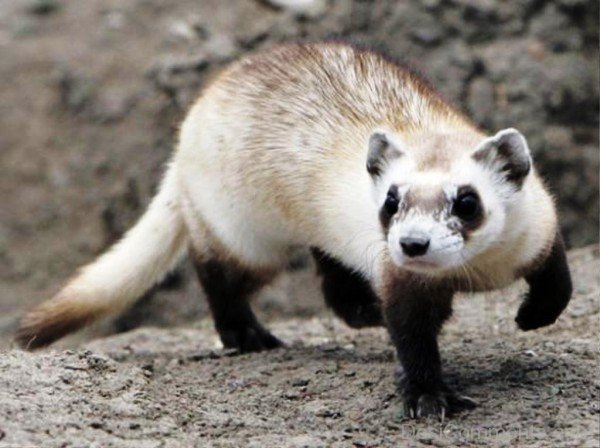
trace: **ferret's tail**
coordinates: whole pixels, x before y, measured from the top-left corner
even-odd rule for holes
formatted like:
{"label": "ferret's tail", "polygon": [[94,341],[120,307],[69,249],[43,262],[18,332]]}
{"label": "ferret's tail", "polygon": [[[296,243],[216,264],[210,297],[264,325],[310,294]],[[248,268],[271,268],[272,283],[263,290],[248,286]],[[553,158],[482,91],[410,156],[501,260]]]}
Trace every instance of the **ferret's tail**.
{"label": "ferret's tail", "polygon": [[21,321],[16,337],[17,342],[24,348],[32,349],[44,346],[102,317],[120,312],[130,306],[151,287],[158,282],[172,269],[185,251],[188,237],[181,212],[174,164],[168,169],[159,191],[145,213],[133,228],[117,243],[113,247],[90,264],[82,268],[78,274],[53,298],[42,303],[25,314]]}

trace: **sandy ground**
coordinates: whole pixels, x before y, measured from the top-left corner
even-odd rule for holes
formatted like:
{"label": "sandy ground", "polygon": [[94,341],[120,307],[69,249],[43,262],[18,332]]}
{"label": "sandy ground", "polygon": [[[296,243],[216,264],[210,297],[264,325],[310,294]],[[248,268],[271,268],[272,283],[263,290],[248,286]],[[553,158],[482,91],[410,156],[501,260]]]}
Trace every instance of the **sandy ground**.
{"label": "sandy ground", "polygon": [[209,319],[190,327],[168,329],[146,328],[86,343],[74,350],[28,353],[13,349],[3,353],[0,359],[0,447],[34,446],[163,447],[193,446],[254,447],[383,447],[394,446],[597,447],[600,434],[600,389],[598,333],[600,329],[600,261],[597,247],[571,252],[576,292],[570,307],[554,326],[532,333],[517,332],[513,321],[523,284],[494,294],[460,297],[456,302],[455,316],[442,332],[441,343],[449,384],[478,401],[478,408],[445,421],[405,421],[393,382],[394,354],[384,329],[352,331],[326,313],[310,319],[274,320],[269,327],[289,345],[271,352],[247,355],[221,350]]}

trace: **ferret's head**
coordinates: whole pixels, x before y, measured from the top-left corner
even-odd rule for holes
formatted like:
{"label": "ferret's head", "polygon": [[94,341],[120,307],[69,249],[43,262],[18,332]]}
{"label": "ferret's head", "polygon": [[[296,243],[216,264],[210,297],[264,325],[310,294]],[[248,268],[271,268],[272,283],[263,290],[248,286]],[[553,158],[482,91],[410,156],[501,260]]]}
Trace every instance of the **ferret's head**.
{"label": "ferret's head", "polygon": [[511,220],[517,219],[515,208],[531,170],[532,162],[527,142],[520,132],[514,129],[506,129],[489,138],[485,138],[475,133],[417,133],[399,135],[385,131],[374,131],[369,140],[367,169],[372,178],[374,197],[380,210],[379,216],[393,262],[401,268],[422,273],[439,274],[465,266],[475,257],[487,251],[500,247],[510,231]]}

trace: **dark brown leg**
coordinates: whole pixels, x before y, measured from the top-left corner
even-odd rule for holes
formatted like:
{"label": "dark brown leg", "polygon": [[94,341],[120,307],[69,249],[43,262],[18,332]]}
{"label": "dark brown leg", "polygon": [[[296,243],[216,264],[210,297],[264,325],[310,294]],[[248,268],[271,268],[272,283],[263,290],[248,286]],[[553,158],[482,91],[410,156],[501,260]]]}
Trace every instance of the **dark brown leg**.
{"label": "dark brown leg", "polygon": [[412,418],[433,415],[441,417],[451,412],[475,406],[471,400],[454,395],[448,390],[443,381],[440,355],[437,340],[438,335],[443,323],[451,314],[453,290],[432,285],[430,280],[426,282],[405,279],[397,283],[391,282],[384,293],[384,314],[391,338],[396,348],[400,364],[398,371],[399,386],[403,395],[405,415]]}
{"label": "dark brown leg", "polygon": [[553,324],[569,303],[572,293],[573,287],[563,241],[561,234],[557,232],[551,251],[546,260],[525,276],[530,288],[521,305],[515,320],[520,328],[526,331]]}
{"label": "dark brown leg", "polygon": [[351,327],[358,328],[383,325],[383,320],[379,300],[368,282],[359,274],[352,271],[333,258],[318,249],[313,248],[312,253],[316,262],[318,272],[322,277],[322,289],[326,304]]}
{"label": "dark brown leg", "polygon": [[250,306],[249,298],[261,287],[271,279],[272,275],[253,272],[245,269],[233,262],[224,262],[216,258],[212,258],[207,261],[196,261],[195,266],[199,279],[206,293],[214,319],[216,328],[225,347],[237,349],[242,352],[252,352],[275,348],[282,346],[282,342],[274,336],[265,328],[258,321]]}

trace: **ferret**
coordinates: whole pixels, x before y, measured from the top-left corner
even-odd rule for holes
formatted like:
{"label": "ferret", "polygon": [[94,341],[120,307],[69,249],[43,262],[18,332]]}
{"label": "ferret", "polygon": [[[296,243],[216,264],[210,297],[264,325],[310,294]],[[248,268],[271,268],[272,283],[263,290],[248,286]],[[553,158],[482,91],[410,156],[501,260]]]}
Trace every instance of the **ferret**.
{"label": "ferret", "polygon": [[524,278],[530,286],[515,319],[522,331],[552,324],[570,301],[572,285],[553,200],[535,170],[525,136],[512,127],[488,136],[447,102],[418,75],[377,51],[339,42],[285,44],[247,56],[227,67],[207,86],[182,123],[178,143],[159,190],[141,219],[116,245],[80,271],[56,296],[32,309],[22,317],[16,340],[27,349],[44,346],[96,319],[123,311],[165,276],[189,250],[224,346],[248,352],[280,347],[283,343],[257,320],[248,299],[285,267],[290,253],[296,247],[309,247],[314,257],[327,304],[352,327],[386,325],[397,353],[399,386],[406,415],[416,418],[431,415],[440,417],[475,405],[473,401],[458,395],[444,384],[437,335],[444,321],[450,316],[453,296],[458,291],[489,291]]}

